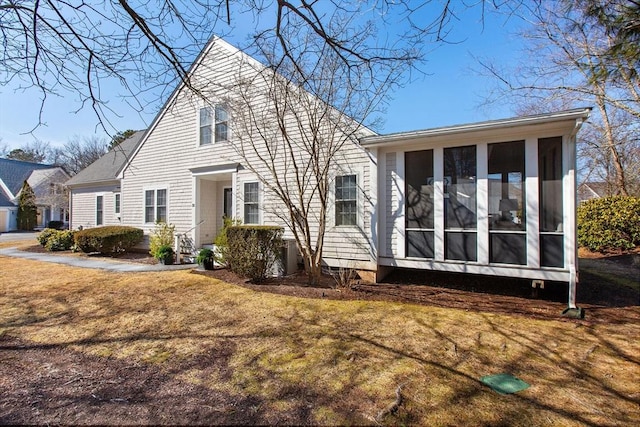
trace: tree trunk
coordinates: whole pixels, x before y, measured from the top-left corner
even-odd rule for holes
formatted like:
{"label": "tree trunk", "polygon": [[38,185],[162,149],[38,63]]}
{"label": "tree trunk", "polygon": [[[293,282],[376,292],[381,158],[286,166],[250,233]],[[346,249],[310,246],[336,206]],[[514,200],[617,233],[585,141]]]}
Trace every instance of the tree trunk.
{"label": "tree trunk", "polygon": [[606,141],[607,149],[609,150],[615,171],[615,183],[617,188],[616,193],[620,195],[627,196],[629,195],[626,187],[626,182],[624,168],[621,161],[620,156],[616,147],[616,142],[612,130],[605,103],[603,97],[600,95],[596,97],[596,103],[601,114],[604,125],[603,127],[605,140]]}

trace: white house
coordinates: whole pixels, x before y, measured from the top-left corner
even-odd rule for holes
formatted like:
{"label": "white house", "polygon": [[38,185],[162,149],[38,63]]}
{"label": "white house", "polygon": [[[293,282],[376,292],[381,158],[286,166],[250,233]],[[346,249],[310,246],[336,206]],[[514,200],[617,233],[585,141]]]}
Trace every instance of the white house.
{"label": "white house", "polygon": [[[345,145],[337,155],[331,174],[331,202],[323,256],[326,266],[356,268],[379,281],[390,268],[416,268],[569,282],[574,296],[577,277],[575,151],[576,134],[591,110],[579,109],[547,114],[379,136],[364,128],[361,140]],[[189,71],[207,92],[206,103],[182,86],[176,89],[135,147],[113,181],[120,190],[88,191],[80,196],[80,183],[72,181],[72,226],[92,226],[91,217],[107,216],[105,194],[119,194],[119,223],[140,227],[149,232],[158,220],[175,224],[177,233],[189,233],[197,246],[211,243],[222,226],[223,215],[242,219],[244,223],[282,225],[274,211],[278,202],[257,177],[258,167],[239,154],[234,142],[251,138],[250,131],[236,126],[228,100],[240,77],[250,81],[262,65],[222,40],[214,37]],[[269,99],[256,97],[254,103],[268,111]]]}
{"label": "white house", "polygon": [[13,231],[18,229],[17,219],[18,203],[23,184],[26,180],[36,194],[37,216],[37,228],[47,227],[50,221],[58,221],[65,222],[67,218],[67,198],[64,188],[64,183],[70,176],[60,167],[52,165],[0,158],[0,232]]}

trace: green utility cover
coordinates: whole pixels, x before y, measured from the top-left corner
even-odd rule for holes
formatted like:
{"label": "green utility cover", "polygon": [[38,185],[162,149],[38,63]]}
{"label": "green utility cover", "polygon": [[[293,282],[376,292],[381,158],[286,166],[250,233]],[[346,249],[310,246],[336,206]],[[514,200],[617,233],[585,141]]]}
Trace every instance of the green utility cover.
{"label": "green utility cover", "polygon": [[512,394],[527,389],[530,385],[518,378],[508,373],[502,373],[500,374],[484,376],[480,379],[482,383],[484,383],[497,392],[501,394]]}

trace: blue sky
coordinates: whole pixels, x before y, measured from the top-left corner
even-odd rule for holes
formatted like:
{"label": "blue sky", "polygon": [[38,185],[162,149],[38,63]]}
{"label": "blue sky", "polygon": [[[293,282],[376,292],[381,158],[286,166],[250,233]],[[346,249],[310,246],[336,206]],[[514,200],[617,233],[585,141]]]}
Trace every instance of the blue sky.
{"label": "blue sky", "polygon": [[[472,71],[478,67],[474,56],[491,58],[501,64],[510,64],[516,60],[520,41],[514,34],[515,18],[507,21],[504,16],[486,14],[483,26],[478,11],[473,11],[460,16],[460,20],[453,23],[453,30],[449,35],[449,41],[456,42],[441,45],[428,55],[422,67],[426,75],[415,75],[413,81],[393,93],[393,98],[383,116],[384,121],[380,131],[386,133],[415,130],[508,117],[514,115],[506,104],[494,105],[489,109],[481,106],[483,97],[495,82]],[[43,121],[46,125],[40,127],[30,134],[38,119],[39,96],[37,92],[17,92],[11,87],[0,87],[0,148],[6,144],[11,150],[36,139],[49,142],[54,146],[60,146],[73,136],[107,136],[98,125],[96,116],[88,106],[78,111],[80,104],[72,93],[63,97],[48,97],[43,114]],[[112,123],[117,130],[144,129],[153,119],[160,105],[141,115],[134,110],[115,95],[110,101],[110,106],[122,116]]]}

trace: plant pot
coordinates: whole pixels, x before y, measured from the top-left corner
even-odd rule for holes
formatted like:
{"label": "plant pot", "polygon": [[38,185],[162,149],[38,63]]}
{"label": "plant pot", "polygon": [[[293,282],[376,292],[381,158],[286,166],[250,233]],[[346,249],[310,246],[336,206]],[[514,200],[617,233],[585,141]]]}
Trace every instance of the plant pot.
{"label": "plant pot", "polygon": [[213,270],[214,268],[214,263],[213,259],[205,259],[202,264],[204,269],[207,270]]}
{"label": "plant pot", "polygon": [[163,258],[160,258],[159,260],[162,265],[173,265],[173,256],[171,255],[172,256],[167,256]]}

